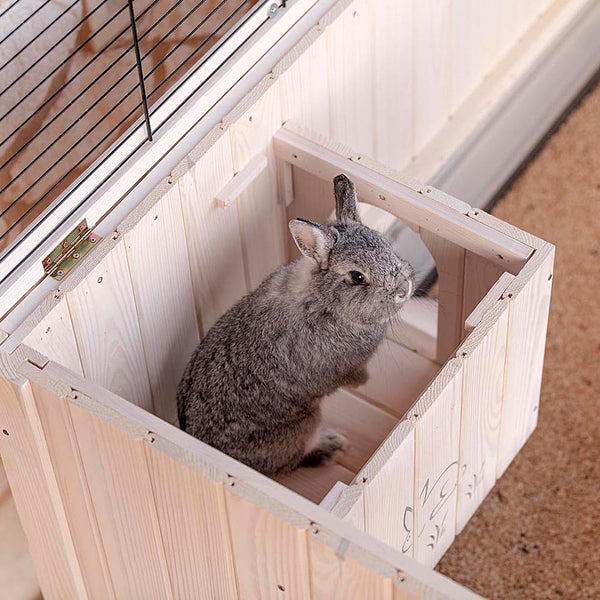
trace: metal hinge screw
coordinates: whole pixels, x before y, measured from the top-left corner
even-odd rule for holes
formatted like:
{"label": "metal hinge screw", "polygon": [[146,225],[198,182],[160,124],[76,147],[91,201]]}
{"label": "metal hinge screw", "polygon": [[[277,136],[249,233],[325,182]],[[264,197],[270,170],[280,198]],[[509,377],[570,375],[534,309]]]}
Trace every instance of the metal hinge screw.
{"label": "metal hinge screw", "polygon": [[269,17],[273,17],[277,15],[279,9],[279,5],[276,3],[274,3],[270,5],[268,11]]}

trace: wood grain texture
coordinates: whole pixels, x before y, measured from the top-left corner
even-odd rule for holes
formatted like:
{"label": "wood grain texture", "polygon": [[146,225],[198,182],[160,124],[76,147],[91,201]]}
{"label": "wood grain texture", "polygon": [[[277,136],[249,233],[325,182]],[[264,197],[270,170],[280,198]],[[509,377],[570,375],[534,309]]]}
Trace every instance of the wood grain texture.
{"label": "wood grain texture", "polygon": [[[48,453],[49,463],[46,467],[55,479],[60,503],[64,512],[69,534],[85,584],[86,591],[90,598],[115,598],[104,548],[94,509],[90,491],[86,479],[67,400],[32,382],[31,387],[33,404],[30,409],[35,411]],[[24,365],[23,373],[31,372],[35,368],[31,365]]]}
{"label": "wood grain texture", "polygon": [[152,393],[154,414],[173,423],[177,417],[176,404],[176,389],[186,364],[199,339],[182,213],[178,186],[174,186],[133,229],[125,235],[125,245],[135,300],[145,359]]}
{"label": "wood grain texture", "polygon": [[348,556],[344,556],[343,548],[338,553],[320,541],[314,535],[309,535],[308,541],[311,570],[311,587],[313,600],[346,600],[350,598],[359,598],[366,600],[390,600],[392,596],[392,581],[370,571]]}
{"label": "wood grain texture", "polygon": [[238,208],[235,204],[225,209],[219,207],[214,197],[234,175],[229,136],[223,136],[177,181],[181,198],[193,288],[198,318],[205,334],[217,319],[248,291],[247,287],[238,218]]}
{"label": "wood grain texture", "polygon": [[333,138],[353,147],[360,153],[373,156],[375,148],[375,110],[372,30],[372,14],[369,0],[354,0],[330,27],[328,39],[328,56],[329,98],[331,133]]}
{"label": "wood grain texture", "polygon": [[419,396],[425,387],[435,376],[439,370],[439,365],[424,357],[390,340],[385,339],[367,365],[370,377],[366,384],[356,389],[355,391],[400,419]]}
{"label": "wood grain texture", "polygon": [[33,348],[46,356],[79,374],[83,374],[82,368],[67,302],[62,301],[46,315],[25,339],[23,343]]}
{"label": "wood grain texture", "polygon": [[455,536],[456,506],[456,495],[458,471],[462,376],[462,367],[438,393],[433,403],[428,408],[417,403],[413,409],[417,419],[415,427],[415,474],[414,535],[414,558],[424,565],[433,567],[452,542]]}
{"label": "wood grain texture", "polygon": [[374,477],[366,481],[364,486],[365,504],[365,531],[406,555],[413,557],[413,500],[415,459],[414,454],[415,438],[413,428],[386,460]]}
{"label": "wood grain texture", "polygon": [[144,455],[143,442],[128,435],[71,402],[70,410],[86,477],[92,497],[94,509],[105,550],[116,598],[174,598],[149,475]]}
{"label": "wood grain texture", "polygon": [[174,598],[237,598],[235,574],[233,563],[223,485],[209,480],[201,475],[153,448],[151,444],[145,444],[145,455],[152,483],[152,487]]}
{"label": "wood grain texture", "polygon": [[285,221],[285,205],[279,202],[277,183],[277,165],[273,149],[272,136],[282,125],[279,85],[275,84],[269,88],[259,100],[229,128],[231,142],[234,171],[239,171],[245,167],[256,154],[266,154],[269,165],[238,197],[238,210],[246,275],[249,288],[254,289],[277,267],[286,262],[287,227]]}
{"label": "wood grain texture", "polygon": [[364,488],[362,482],[356,482],[351,485],[346,487],[340,495],[331,511],[334,515],[338,516],[361,531],[365,531]]}
{"label": "wood grain texture", "polygon": [[359,471],[364,465],[398,421],[393,416],[344,390],[338,390],[333,394],[324,398],[321,406],[323,425],[340,433],[348,439],[348,445],[345,451],[336,458],[337,462],[355,473]]}
{"label": "wood grain texture", "polygon": [[374,151],[373,156],[379,161],[397,169],[403,168],[410,160],[412,148],[412,133],[413,97],[411,92],[413,83],[413,0],[396,0],[382,8],[381,3],[370,2],[373,26],[372,34],[374,109],[375,116]]}
{"label": "wood grain texture", "polygon": [[463,304],[464,282],[465,249],[430,231],[421,229],[420,234],[423,241],[434,259],[438,275],[438,290],[437,362],[443,364],[449,357],[453,356],[463,337]]}
{"label": "wood grain texture", "polygon": [[504,310],[499,314],[495,311],[493,324],[482,323],[480,327],[485,327],[487,332],[474,348],[468,348],[468,340],[459,351],[463,354],[463,370],[459,470],[459,479],[457,494],[457,511],[456,534],[461,531],[493,486],[496,479],[496,465],[504,385],[508,320],[508,307],[505,303]]}
{"label": "wood grain texture", "polygon": [[115,393],[148,410],[153,410],[152,398],[139,325],[124,243],[120,242],[103,260],[100,264],[93,268],[79,286],[66,295],[85,376]]}
{"label": "wood grain texture", "polygon": [[[539,402],[552,281],[554,254],[554,250],[551,246],[545,258],[537,265],[537,269],[525,286],[514,296],[510,298],[505,383],[497,467],[497,477],[503,473],[537,425]],[[510,286],[506,294],[510,294]]]}
{"label": "wood grain texture", "polygon": [[0,450],[21,523],[25,532],[38,581],[45,598],[58,600],[78,598],[78,592],[74,582],[66,550],[62,542],[61,533],[54,510],[52,498],[45,479],[42,466],[19,398],[25,392],[22,388],[12,385],[0,377],[0,418],[3,430],[9,433],[0,435]]}
{"label": "wood grain texture", "polygon": [[235,488],[228,488],[226,495],[227,510],[232,536],[232,543],[239,598],[245,600],[275,600],[283,596],[296,600],[303,600],[310,597],[310,586],[306,531],[289,525],[258,506],[235,494]]}

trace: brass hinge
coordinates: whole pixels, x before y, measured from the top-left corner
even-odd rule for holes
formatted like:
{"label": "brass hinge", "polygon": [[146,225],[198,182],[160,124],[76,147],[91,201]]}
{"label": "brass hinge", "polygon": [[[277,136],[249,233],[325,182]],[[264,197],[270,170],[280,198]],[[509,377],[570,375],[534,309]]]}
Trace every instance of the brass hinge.
{"label": "brass hinge", "polygon": [[85,218],[77,227],[68,234],[65,238],[43,261],[43,265],[45,274],[57,280],[61,280],[90,250],[101,238],[90,230],[87,225]]}

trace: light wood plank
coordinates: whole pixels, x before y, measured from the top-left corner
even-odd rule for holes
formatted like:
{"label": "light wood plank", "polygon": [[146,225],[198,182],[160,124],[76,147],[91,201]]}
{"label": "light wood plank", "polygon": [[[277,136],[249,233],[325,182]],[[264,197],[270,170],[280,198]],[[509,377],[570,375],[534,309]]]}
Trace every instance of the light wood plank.
{"label": "light wood plank", "polygon": [[82,368],[67,302],[62,301],[44,317],[25,339],[23,343],[37,350],[49,358],[61,364],[79,374],[83,374]]}
{"label": "light wood plank", "polygon": [[125,237],[125,245],[148,373],[152,393],[154,414],[173,423],[177,417],[175,397],[178,384],[186,364],[199,338],[178,185],[173,187]]}
{"label": "light wood plank", "polygon": [[354,0],[330,27],[327,52],[330,99],[329,100],[332,137],[355,148],[360,152],[373,157],[375,149],[375,122],[373,50],[372,37],[372,15],[368,0]]}
{"label": "light wood plank", "polygon": [[115,393],[148,410],[153,410],[152,397],[127,260],[124,243],[120,242],[86,277],[76,288],[66,295],[85,376]]}
{"label": "light wood plank", "polygon": [[489,289],[485,295],[472,311],[465,319],[465,331],[467,335],[481,322],[488,311],[495,306],[498,301],[503,298],[506,290],[514,280],[514,276],[508,273],[503,273],[493,285]]}
{"label": "light wood plank", "polygon": [[237,598],[235,575],[228,527],[223,484],[211,481],[153,448],[151,444],[146,444],[145,450],[167,562],[172,583],[174,598]]}
{"label": "light wood plank", "polygon": [[116,598],[173,598],[168,569],[149,476],[145,460],[142,442],[138,441],[79,407],[71,403],[70,408],[87,481],[89,485],[115,592]]}
{"label": "light wood plank", "polygon": [[335,505],[331,510],[332,514],[338,516],[361,531],[365,531],[365,514],[364,487],[363,482],[354,483],[343,490]]}
{"label": "light wood plank", "polygon": [[429,250],[435,262],[438,275],[438,310],[437,333],[437,362],[441,364],[454,354],[463,337],[463,302],[465,249],[427,230],[420,230],[421,238]]}
{"label": "light wood plank", "polygon": [[397,0],[382,7],[381,3],[374,2],[370,3],[373,25],[373,78],[375,125],[374,158],[397,169],[404,167],[410,160],[412,150],[413,80],[413,0]]}
{"label": "light wood plank", "polygon": [[45,597],[49,599],[63,600],[79,598],[74,582],[50,493],[43,473],[43,469],[26,419],[19,398],[24,392],[22,388],[10,384],[0,377],[0,416],[3,430],[0,434],[0,451],[22,526],[25,533],[39,584]]}
{"label": "light wood plank", "polygon": [[454,540],[456,516],[456,494],[458,471],[462,378],[462,368],[460,368],[443,388],[435,395],[433,403],[427,407],[417,403],[413,409],[416,420],[415,431],[415,482],[414,525],[414,558],[426,566],[433,567]]}
{"label": "light wood plank", "polygon": [[249,288],[254,289],[276,268],[286,262],[286,247],[288,231],[285,221],[285,206],[279,202],[277,182],[277,164],[274,153],[272,139],[273,135],[282,125],[279,86],[275,84],[243,115],[229,128],[231,141],[234,171],[239,171],[245,167],[256,154],[265,154],[268,159],[268,166],[238,197],[238,209],[245,269]]}
{"label": "light wood plank", "polygon": [[367,365],[370,377],[366,384],[356,389],[356,393],[367,398],[396,417],[401,418],[418,397],[429,382],[435,377],[439,370],[439,365],[428,359],[390,340],[385,339]]}
{"label": "light wood plank", "polygon": [[431,298],[423,297],[413,297],[406,304],[400,312],[397,318],[392,321],[388,329],[387,337],[426,358],[434,362],[437,355],[437,328],[438,308],[437,301]]}
{"label": "light wood plank", "polygon": [[[294,527],[284,522],[258,506],[249,502],[235,494],[235,488],[228,488],[226,495],[227,509],[231,531],[239,598],[245,600],[276,600],[284,596],[291,599],[302,600],[310,597],[308,556],[306,531]],[[242,530],[245,535],[238,535]]]}
{"label": "light wood plank", "polygon": [[247,292],[241,241],[238,222],[238,208],[236,204],[225,211],[217,205],[215,196],[234,175],[229,137],[225,135],[219,139],[191,169],[181,177],[178,183],[181,197],[190,264],[190,268],[198,318],[205,334],[219,317]]}
{"label": "light wood plank", "polygon": [[337,457],[337,462],[351,471],[358,472],[364,465],[398,421],[393,416],[344,390],[339,390],[324,399],[321,406],[323,425],[343,434],[348,440],[348,448]]}
{"label": "light wood plank", "polygon": [[392,592],[392,583],[390,579],[385,579],[367,569],[348,556],[344,556],[343,551],[336,552],[313,536],[309,534],[308,543],[310,555],[312,600],[346,600],[350,598],[359,598],[363,600],[390,600]]}
{"label": "light wood plank", "polygon": [[408,556],[413,556],[413,509],[414,501],[413,497],[414,483],[414,448],[415,442],[414,429],[411,429],[403,440],[395,450],[385,461],[383,465],[373,478],[366,481],[364,486],[365,502],[365,531]]}
{"label": "light wood plank", "polygon": [[546,256],[524,288],[516,296],[510,297],[510,286],[507,290],[507,295],[510,299],[505,384],[497,468],[497,477],[503,473],[537,425],[539,403],[552,280],[554,255],[554,248],[549,245]]}
{"label": "light wood plank", "polygon": [[497,457],[505,371],[507,330],[508,324],[508,306],[504,303],[504,310],[499,315],[496,310],[493,316],[495,323],[488,327],[486,323],[481,324],[488,331],[475,347],[471,348],[467,341],[459,351],[463,356],[462,412],[461,419],[459,473],[456,533],[461,531],[493,486],[496,479],[496,461]]}
{"label": "light wood plank", "polygon": [[259,154],[251,159],[243,169],[234,175],[234,177],[216,194],[216,201],[221,208],[225,209],[231,205],[237,198],[268,166],[268,160],[265,155]]}

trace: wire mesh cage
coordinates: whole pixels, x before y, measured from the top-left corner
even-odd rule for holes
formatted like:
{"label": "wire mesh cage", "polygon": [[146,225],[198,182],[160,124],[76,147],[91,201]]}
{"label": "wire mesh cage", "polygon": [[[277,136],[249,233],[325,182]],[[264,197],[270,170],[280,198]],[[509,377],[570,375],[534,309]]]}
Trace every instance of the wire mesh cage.
{"label": "wire mesh cage", "polygon": [[146,142],[153,140],[152,115],[173,89],[210,56],[266,0],[102,0],[97,3],[89,0],[0,1],[0,250],[4,249],[95,161],[110,149],[124,132],[143,119],[146,130]]}

